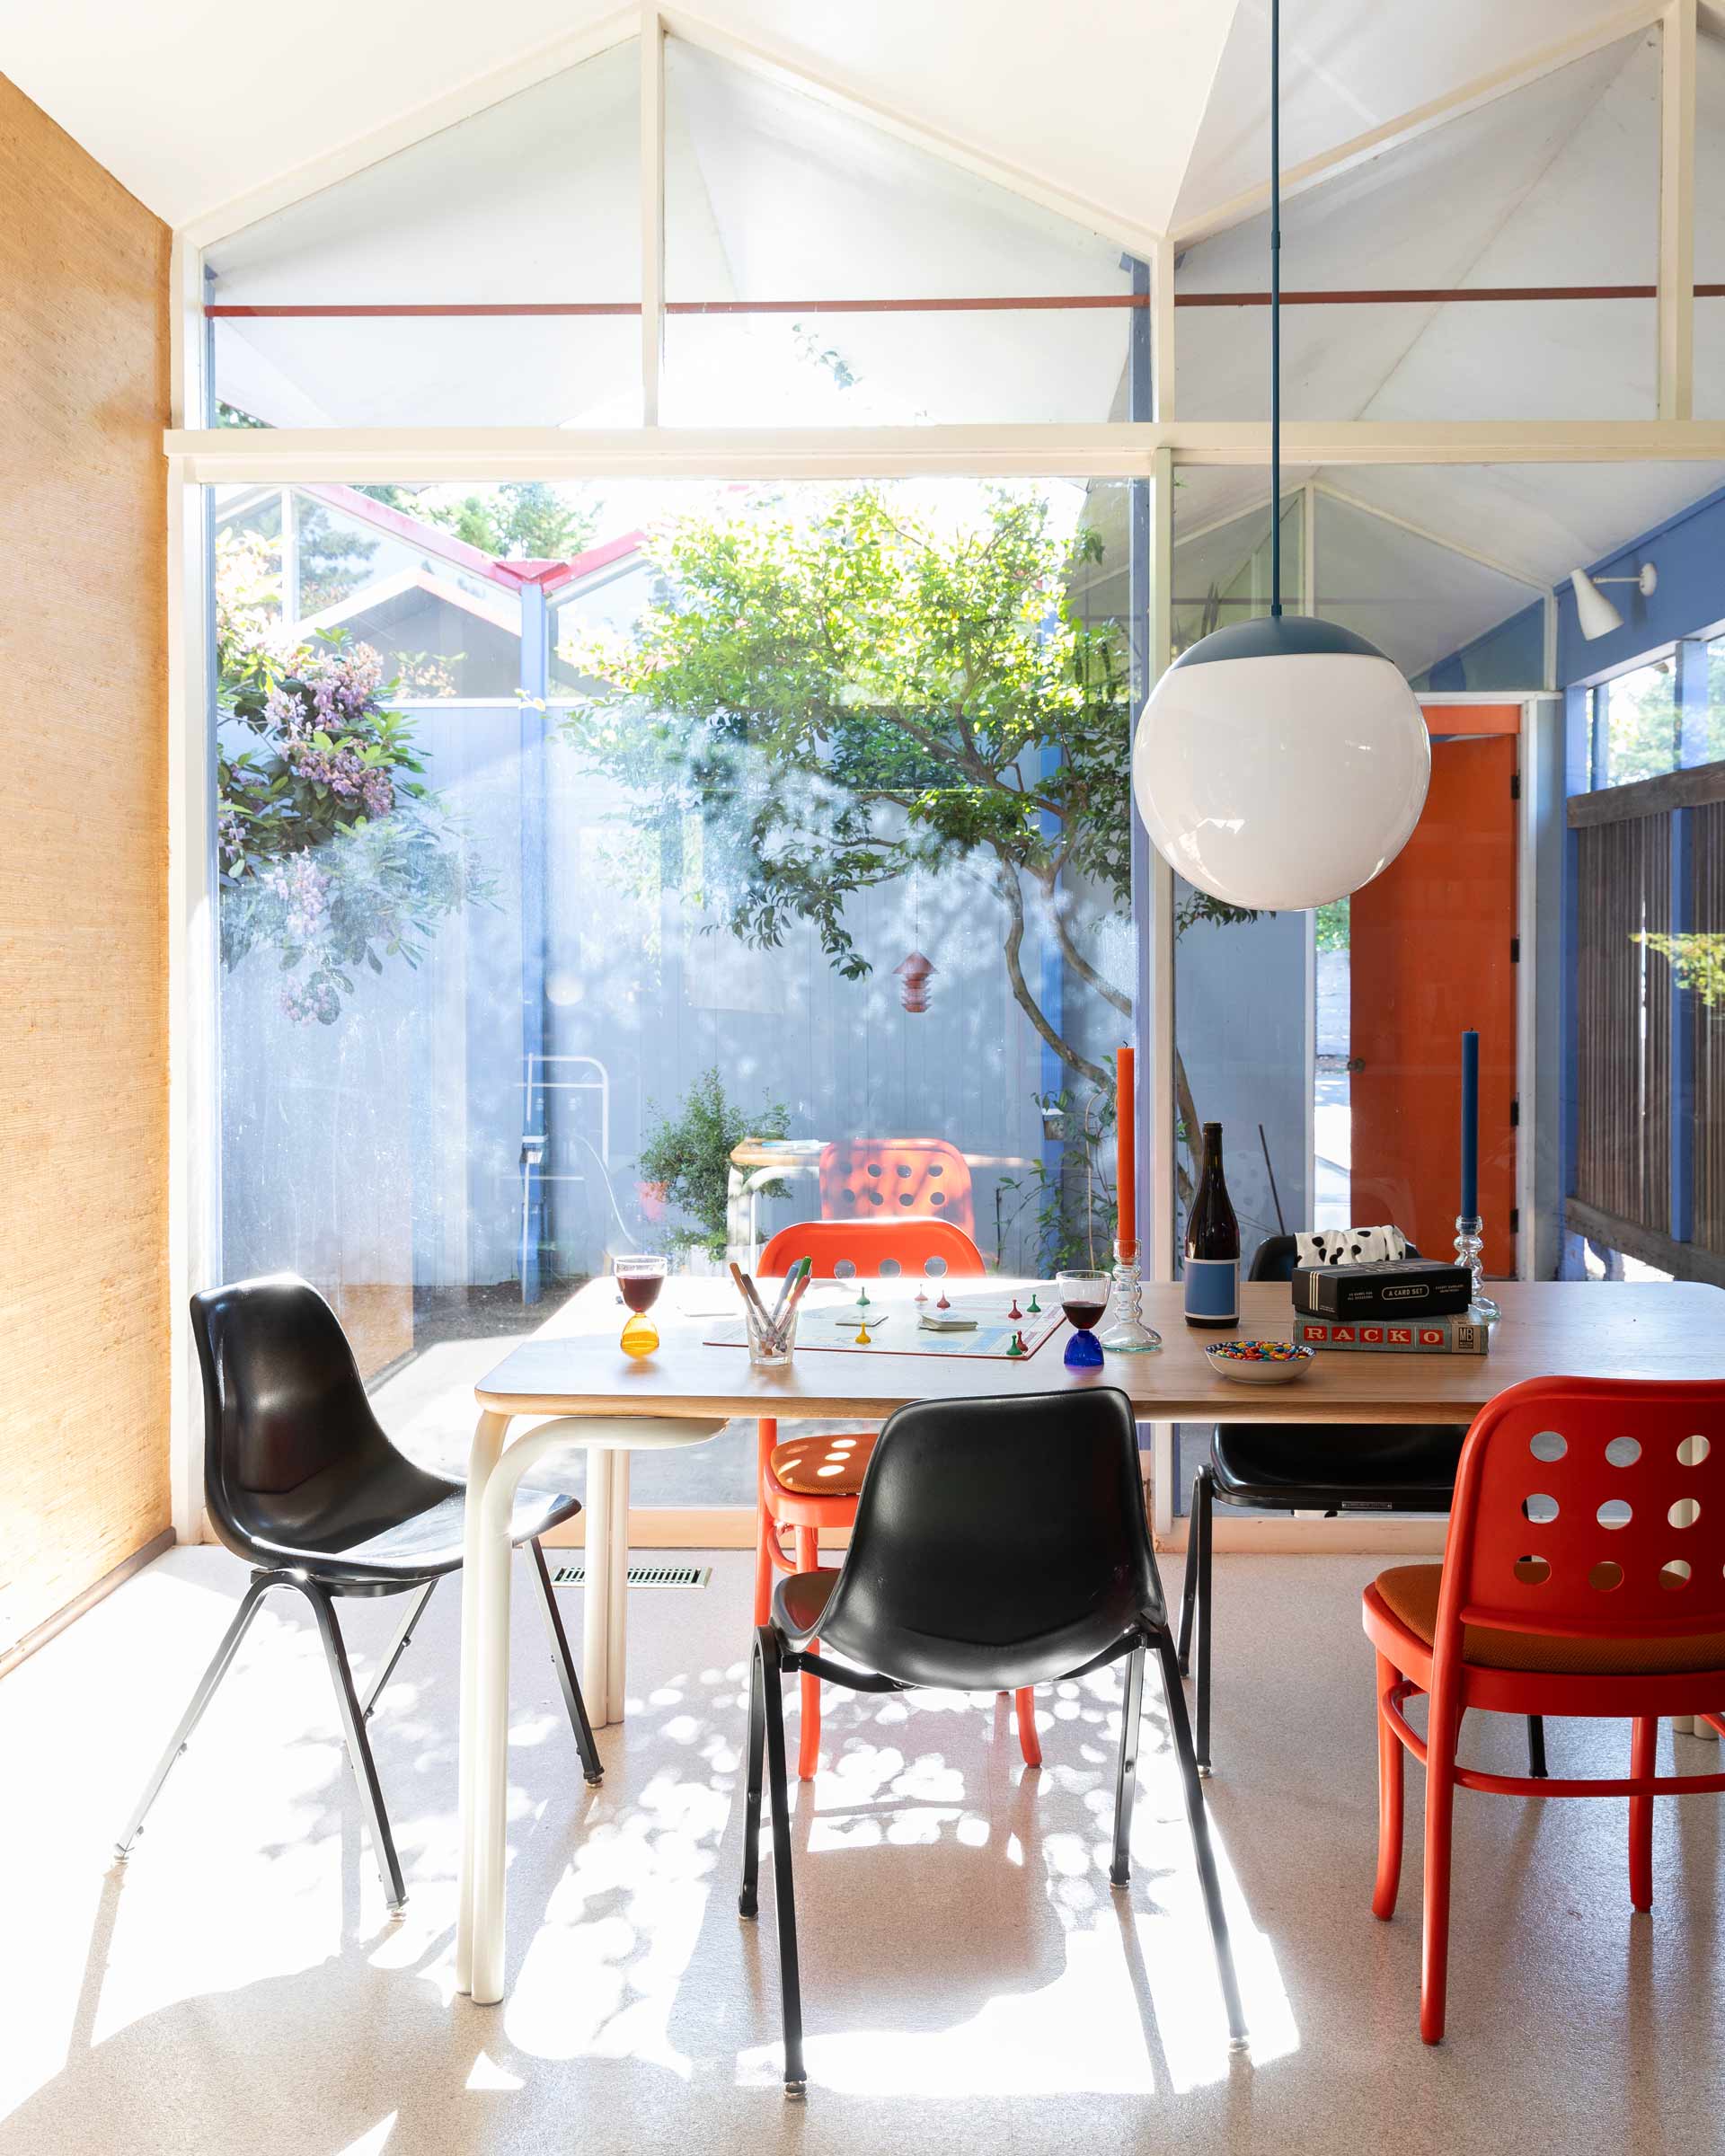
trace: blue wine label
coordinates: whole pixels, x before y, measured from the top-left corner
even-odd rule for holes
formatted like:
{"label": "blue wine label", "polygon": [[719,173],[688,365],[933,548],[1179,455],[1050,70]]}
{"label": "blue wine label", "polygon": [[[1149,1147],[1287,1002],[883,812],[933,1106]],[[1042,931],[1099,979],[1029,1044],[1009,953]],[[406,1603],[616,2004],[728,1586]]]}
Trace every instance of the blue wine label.
{"label": "blue wine label", "polygon": [[1209,1260],[1187,1258],[1184,1262],[1184,1310],[1189,1317],[1236,1323],[1238,1315],[1238,1259]]}

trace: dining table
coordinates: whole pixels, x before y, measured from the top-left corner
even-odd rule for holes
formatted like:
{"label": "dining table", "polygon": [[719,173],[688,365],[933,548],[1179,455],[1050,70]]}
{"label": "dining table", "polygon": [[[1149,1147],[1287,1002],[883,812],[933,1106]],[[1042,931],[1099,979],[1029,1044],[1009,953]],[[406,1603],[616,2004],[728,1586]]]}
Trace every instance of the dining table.
{"label": "dining table", "polygon": [[[1065,1319],[1031,1354],[1010,1360],[952,1351],[907,1351],[916,1323],[885,1324],[862,1347],[831,1328],[818,1347],[803,1339],[783,1367],[756,1366],[744,1346],[714,1343],[728,1321],[740,1340],[740,1307],[727,1280],[671,1278],[653,1312],[662,1338],[657,1352],[635,1359],[618,1344],[624,1313],[614,1280],[597,1278],[576,1292],[475,1387],[479,1415],[470,1457],[462,1621],[460,1899],[456,1980],[480,2004],[504,1996],[511,1504],[527,1471],[619,1418],[688,1420],[721,1427],[732,1418],[881,1419],[915,1401],[1060,1394],[1103,1385],[1124,1392],[1141,1422],[1464,1424],[1495,1394],[1526,1378],[1556,1375],[1648,1379],[1725,1378],[1725,1291],[1698,1282],[1494,1282],[1499,1311],[1487,1355],[1320,1350],[1299,1379],[1273,1389],[1220,1378],[1203,1351],[1218,1336],[1186,1326],[1178,1284],[1146,1286],[1142,1317],[1163,1339],[1159,1352],[1107,1356],[1100,1368],[1067,1368]],[[607,1471],[588,1478],[582,1682],[596,1726],[622,1719],[630,1454],[624,1448],[600,1454]],[[1238,1335],[1288,1339],[1294,1323],[1287,1284],[1242,1285]],[[877,1310],[908,1304],[925,1282],[869,1278],[865,1287]],[[1031,1286],[994,1276],[952,1288]]]}

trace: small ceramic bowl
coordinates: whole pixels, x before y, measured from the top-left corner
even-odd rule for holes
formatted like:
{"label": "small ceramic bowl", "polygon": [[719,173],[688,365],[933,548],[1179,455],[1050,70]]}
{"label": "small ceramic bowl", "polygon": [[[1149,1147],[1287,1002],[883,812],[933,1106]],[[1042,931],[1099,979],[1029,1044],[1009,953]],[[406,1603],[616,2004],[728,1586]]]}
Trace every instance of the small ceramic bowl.
{"label": "small ceramic bowl", "polygon": [[1260,1385],[1285,1384],[1297,1379],[1310,1367],[1315,1351],[1309,1346],[1296,1345],[1285,1339],[1235,1339],[1211,1343],[1204,1350],[1214,1374],[1235,1383]]}

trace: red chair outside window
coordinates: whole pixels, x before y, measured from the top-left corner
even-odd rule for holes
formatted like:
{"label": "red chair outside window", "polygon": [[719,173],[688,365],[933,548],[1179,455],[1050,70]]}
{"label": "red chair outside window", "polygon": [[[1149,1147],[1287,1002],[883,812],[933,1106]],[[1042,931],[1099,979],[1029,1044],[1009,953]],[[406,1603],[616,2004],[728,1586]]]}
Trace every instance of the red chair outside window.
{"label": "red chair outside window", "polygon": [[[779,1443],[776,1418],[760,1418],[757,1425],[758,1488],[755,1622],[758,1628],[771,1620],[774,1570],[801,1574],[819,1569],[818,1535],[851,1527],[877,1432],[844,1432],[808,1436]],[[911,1216],[898,1220],[800,1222],[777,1232],[761,1253],[762,1276],[781,1277],[803,1258],[812,1259],[814,1279],[872,1278],[905,1273],[949,1278],[982,1277],[984,1262],[971,1239],[945,1219]],[[811,1779],[818,1766],[820,1708],[819,1680],[806,1673],[801,1681],[798,1773],[802,1780]],[[1020,1746],[1028,1765],[1040,1765],[1032,1692],[1028,1687],[1014,1694]],[[779,1537],[782,1527],[793,1531],[795,1557],[787,1556]]]}
{"label": "red chair outside window", "polygon": [[962,1153],[946,1141],[929,1138],[872,1139],[857,1138],[827,1143],[819,1159],[818,1183],[822,1216],[828,1220],[889,1221],[926,1216],[942,1220],[970,1239],[976,1234],[970,1169]]}
{"label": "red chair outside window", "polygon": [[[1404,1750],[1427,1766],[1424,1938],[1420,2029],[1428,2044],[1441,2041],[1445,2026],[1453,1805],[1455,1789],[1530,1797],[1628,1797],[1630,1899],[1638,1912],[1651,1908],[1653,1803],[1657,1794],[1725,1791],[1725,1773],[1662,1777],[1655,1773],[1659,1718],[1695,1715],[1725,1733],[1725,1381],[1644,1382],[1552,1378],[1528,1381],[1501,1393],[1477,1416],[1462,1451],[1443,1563],[1391,1568],[1365,1590],[1363,1623],[1377,1651],[1380,1825],[1375,1914],[1394,1914],[1402,1859]],[[1462,1719],[1470,1708],[1521,1717],[1623,1718],[1632,1725],[1627,1778],[1544,1780],[1476,1772],[1455,1763]],[[1408,1698],[1429,1693],[1428,1736],[1421,1739],[1403,1714]]]}

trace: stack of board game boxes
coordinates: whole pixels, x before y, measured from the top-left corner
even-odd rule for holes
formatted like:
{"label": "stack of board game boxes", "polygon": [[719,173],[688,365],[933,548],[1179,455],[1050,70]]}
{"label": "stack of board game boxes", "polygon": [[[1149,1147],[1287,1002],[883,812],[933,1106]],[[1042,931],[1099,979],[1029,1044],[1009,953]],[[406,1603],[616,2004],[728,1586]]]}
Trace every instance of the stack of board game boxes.
{"label": "stack of board game boxes", "polygon": [[1292,1275],[1296,1342],[1319,1348],[1376,1352],[1484,1355],[1489,1348],[1490,1327],[1471,1313],[1472,1278],[1467,1268],[1457,1263],[1415,1259],[1353,1265],[1298,1267]]}

